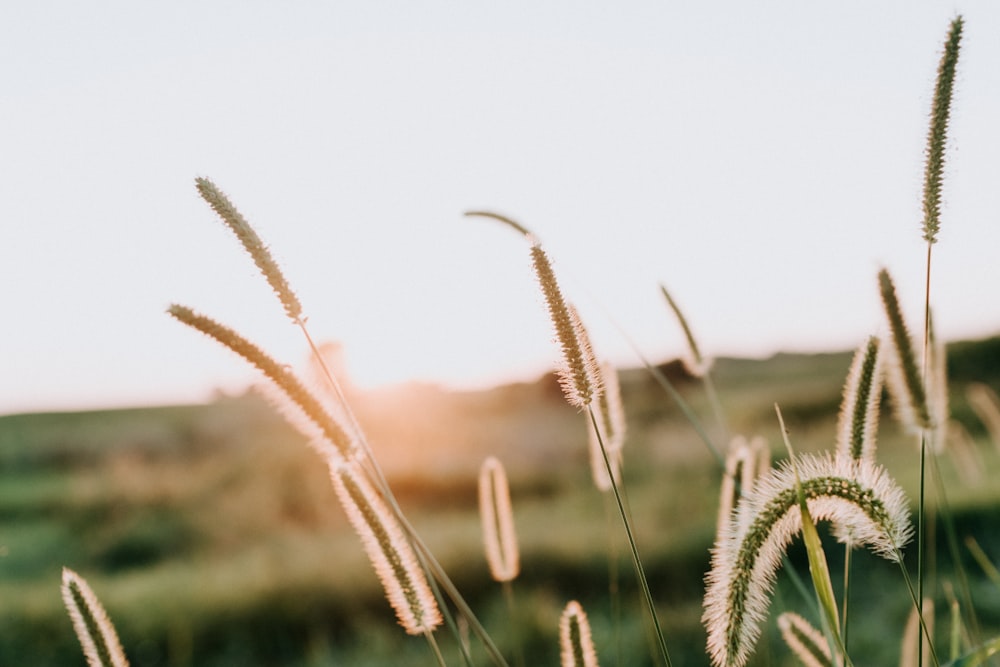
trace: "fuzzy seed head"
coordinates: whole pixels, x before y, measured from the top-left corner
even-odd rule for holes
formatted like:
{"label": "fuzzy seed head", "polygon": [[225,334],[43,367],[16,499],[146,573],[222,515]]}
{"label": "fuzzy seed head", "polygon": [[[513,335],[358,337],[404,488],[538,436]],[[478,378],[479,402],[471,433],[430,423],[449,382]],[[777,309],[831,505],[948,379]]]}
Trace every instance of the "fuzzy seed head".
{"label": "fuzzy seed head", "polygon": [[791,541],[802,529],[795,469],[811,516],[816,520],[824,520],[847,526],[860,544],[868,545],[875,553],[894,561],[901,557],[900,550],[910,536],[908,505],[904,493],[878,465],[841,456],[836,458],[802,456],[794,468],[787,464],[757,481],[721,534],[712,552],[712,567],[706,579],[705,609],[702,619],[708,633],[708,651],[714,667],[743,667],[749,658],[767,614],[770,594],[781,559]]}
{"label": "fuzzy seed head", "polygon": [[331,466],[331,477],[335,490],[348,518],[358,535],[401,625],[409,635],[417,635],[432,632],[443,620],[428,582],[402,527],[383,499],[374,489],[356,463],[339,463]]}
{"label": "fuzzy seed head", "polygon": [[[287,403],[281,402],[282,411],[290,423],[304,432],[314,446],[323,453],[336,454],[343,458],[350,458],[357,450],[358,444],[287,366],[280,364],[261,349],[230,328],[187,307],[175,304],[168,309],[168,313],[181,322],[214,339],[260,370],[276,387],[277,392],[287,398]],[[303,417],[311,426],[302,428]]]}
{"label": "fuzzy seed head", "polygon": [[494,457],[489,457],[483,463],[480,470],[478,487],[480,512],[486,556],[492,577],[499,582],[512,581],[519,573],[519,552],[513,517],[507,477],[502,463]]}
{"label": "fuzzy seed head", "polygon": [[252,227],[223,192],[210,179],[198,177],[196,181],[196,187],[203,198],[234,233],[279,298],[289,318],[294,322],[299,323],[303,321],[301,304],[287,282],[279,266],[266,246]]}
{"label": "fuzzy seed head", "polygon": [[588,619],[581,605],[576,601],[571,601],[565,607],[560,619],[560,633],[561,667],[598,667],[596,651],[594,646]]}
{"label": "fuzzy seed head", "polygon": [[801,616],[793,612],[784,612],[778,618],[778,626],[783,638],[793,652],[805,667],[833,667],[829,645],[823,635]]}
{"label": "fuzzy seed head", "polygon": [[128,667],[128,663],[115,630],[102,605],[85,580],[72,570],[64,567],[62,575],[62,597],[87,660],[89,667]]}
{"label": "fuzzy seed head", "polygon": [[837,453],[856,459],[866,458],[874,461],[882,381],[882,372],[880,360],[880,340],[876,337],[871,337],[856,353],[852,362],[844,388],[837,433]]}
{"label": "fuzzy seed head", "polygon": [[585,329],[577,313],[564,299],[548,257],[544,250],[536,243],[531,248],[533,267],[544,296],[551,321],[556,333],[556,338],[562,352],[563,362],[559,371],[560,383],[570,404],[582,409],[588,406],[600,392],[596,361]]}
{"label": "fuzzy seed head", "polygon": [[941,192],[945,159],[945,152],[955,77],[964,23],[962,17],[957,17],[951,24],[938,69],[930,126],[927,140],[923,203],[923,237],[930,245],[936,242],[940,224]]}
{"label": "fuzzy seed head", "polygon": [[879,273],[880,291],[885,313],[890,327],[891,340],[885,355],[887,387],[892,398],[897,417],[905,428],[915,433],[931,428],[931,419],[927,404],[926,393],[916,361],[911,337],[902,315],[893,281],[887,270],[883,268]]}

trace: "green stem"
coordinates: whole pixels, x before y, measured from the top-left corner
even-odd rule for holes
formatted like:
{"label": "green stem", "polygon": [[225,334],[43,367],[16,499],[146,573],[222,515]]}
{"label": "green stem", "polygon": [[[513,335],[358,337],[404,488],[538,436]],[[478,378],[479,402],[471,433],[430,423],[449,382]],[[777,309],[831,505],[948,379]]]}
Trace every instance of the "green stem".
{"label": "green stem", "polygon": [[654,627],[664,664],[668,667],[672,666],[665,640],[660,625],[646,576],[641,562],[631,526],[612,468],[605,445],[602,438],[593,407],[589,405],[588,410],[592,425],[597,435],[606,468],[618,508],[626,533],[638,580]]}
{"label": "green stem", "polygon": [[443,656],[432,632],[424,632],[424,634],[437,660],[439,667],[447,667]]}
{"label": "green stem", "polygon": [[850,584],[851,564],[851,554],[852,550],[850,545],[845,545],[844,568],[843,593],[842,614],[842,636],[845,653],[848,646],[848,634],[849,626],[848,622]]}
{"label": "green stem", "polygon": [[[904,579],[905,584],[910,595],[912,604],[917,611],[917,615],[923,634],[928,640],[932,658],[935,667],[940,667],[940,663],[928,628],[924,620],[922,612],[922,606],[913,587],[911,579],[906,569],[901,552],[896,547],[895,552],[895,559],[899,566]],[[921,664],[918,660],[918,665]]]}
{"label": "green stem", "polygon": [[510,622],[512,641],[515,647],[515,661],[518,667],[525,667],[525,663],[522,644],[520,634],[518,620],[512,583],[509,579],[502,583],[503,594],[507,605]]}

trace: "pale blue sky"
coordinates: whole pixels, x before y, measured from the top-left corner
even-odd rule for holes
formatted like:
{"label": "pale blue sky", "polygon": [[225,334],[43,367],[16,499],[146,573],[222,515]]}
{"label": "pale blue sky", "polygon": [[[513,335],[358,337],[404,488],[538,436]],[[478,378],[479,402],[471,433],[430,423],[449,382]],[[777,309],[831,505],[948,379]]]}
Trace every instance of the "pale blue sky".
{"label": "pale blue sky", "polygon": [[895,275],[905,309],[918,317],[925,255],[919,232],[922,154],[934,72],[949,21],[960,11],[966,18],[940,243],[935,248],[932,298],[941,333],[948,339],[1000,332],[993,287],[1000,284],[1000,7],[996,3],[484,2],[183,2],[13,3],[0,21],[0,264],[3,268],[4,344],[0,350],[0,412],[202,400],[213,387],[240,388],[256,376],[231,354],[170,319],[163,310],[175,300],[228,323],[291,364],[304,360],[304,345],[254,269],[193,189],[194,176],[209,176],[228,193],[272,247],[305,305],[315,337],[345,342],[348,363],[362,380],[374,382],[414,377],[461,387],[536,376],[556,360],[524,242],[508,229],[460,215],[469,208],[493,208],[537,231],[590,328],[600,353],[625,366],[637,363],[608,314],[654,359],[679,355],[684,342],[657,289],[663,281],[682,305],[707,353],[724,355],[853,348],[881,326],[875,275],[883,264]]}

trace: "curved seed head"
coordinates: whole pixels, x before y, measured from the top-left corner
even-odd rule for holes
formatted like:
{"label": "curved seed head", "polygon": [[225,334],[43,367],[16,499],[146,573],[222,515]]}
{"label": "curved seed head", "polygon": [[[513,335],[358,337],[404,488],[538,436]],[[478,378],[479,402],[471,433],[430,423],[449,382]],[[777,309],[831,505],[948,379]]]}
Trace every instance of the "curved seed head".
{"label": "curved seed head", "polygon": [[128,663],[114,627],[97,597],[84,579],[72,570],[63,567],[62,580],[62,597],[90,667],[128,667]]}
{"label": "curved seed head", "polygon": [[560,619],[561,667],[598,667],[596,652],[594,646],[588,619],[581,605],[576,601],[571,601],[565,607]]}
{"label": "curved seed head", "polygon": [[510,581],[517,577],[520,568],[518,544],[514,524],[508,482],[504,467],[498,459],[489,456],[483,463],[480,470],[478,487],[480,512],[486,556],[492,577],[499,582]]}
{"label": "curved seed head", "polygon": [[399,521],[368,481],[357,463],[338,463],[331,466],[331,477],[335,490],[349,520],[361,539],[364,548],[395,612],[400,624],[409,635],[428,634],[442,622],[442,616],[425,575]]}
{"label": "curved seed head", "polygon": [[[702,619],[708,634],[708,651],[715,667],[742,667],[748,660],[767,614],[771,591],[781,559],[792,539],[802,530],[795,471],[787,464],[757,481],[719,537],[712,554],[712,567],[706,579],[705,607]],[[810,513],[815,520],[825,520],[848,526],[859,542],[867,545],[875,552],[891,560],[899,560],[901,546],[909,539],[911,530],[906,495],[879,465],[846,457],[797,457],[798,479]]]}

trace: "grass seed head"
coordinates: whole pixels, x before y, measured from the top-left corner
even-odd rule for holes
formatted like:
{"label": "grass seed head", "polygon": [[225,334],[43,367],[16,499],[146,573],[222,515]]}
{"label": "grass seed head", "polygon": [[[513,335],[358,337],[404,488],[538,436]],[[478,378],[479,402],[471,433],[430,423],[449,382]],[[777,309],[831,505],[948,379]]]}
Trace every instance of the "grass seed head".
{"label": "grass seed head", "polygon": [[960,15],[951,24],[939,65],[927,141],[923,201],[923,237],[930,245],[936,242],[940,224],[941,192],[945,159],[945,153],[956,69],[959,57],[960,46],[964,23]]}
{"label": "grass seed head", "polygon": [[402,527],[383,499],[371,485],[356,462],[331,465],[331,477],[335,490],[348,518],[358,535],[401,625],[409,635],[430,634],[442,621],[441,614],[424,572]]}
{"label": "grass seed head", "polygon": [[823,635],[800,615],[793,612],[784,612],[778,618],[778,626],[782,636],[786,643],[804,667],[833,667],[829,644]]}
{"label": "grass seed head", "polygon": [[575,599],[566,605],[560,619],[560,627],[561,667],[598,667],[598,662],[588,619],[581,605]]}
{"label": "grass seed head", "polygon": [[[176,319],[214,339],[260,370],[288,400],[291,406],[282,406],[283,413],[292,425],[302,430],[316,448],[331,455],[335,452],[340,457],[349,458],[358,450],[358,444],[288,367],[279,363],[257,346],[230,328],[185,306],[174,304],[169,307],[168,313]],[[301,417],[306,418],[315,427],[301,428]],[[317,444],[325,438],[327,444]]]}
{"label": "grass seed head", "polygon": [[203,198],[234,233],[269,283],[281,302],[288,317],[296,323],[304,322],[301,304],[287,282],[279,266],[266,246],[249,223],[227,197],[213,182],[206,178],[198,177],[196,181],[196,187]]}
{"label": "grass seed head", "polygon": [[931,417],[928,409],[926,393],[917,364],[911,337],[901,311],[895,287],[889,272],[883,268],[879,273],[880,294],[890,329],[891,341],[886,354],[886,379],[897,417],[905,428],[916,433],[931,428]]}
{"label": "grass seed head", "polygon": [[575,309],[566,302],[557,281],[549,258],[538,243],[531,245],[533,267],[544,296],[549,315],[554,328],[563,359],[559,372],[560,383],[570,404],[582,409],[588,406],[600,392],[599,372],[588,335]]}
{"label": "grass seed head", "polygon": [[[712,565],[708,575],[703,620],[708,636],[708,652],[715,667],[743,667],[749,659],[767,614],[770,595],[781,560],[792,540],[802,529],[795,470],[787,464],[757,481],[721,534],[712,552]],[[911,530],[907,500],[901,488],[877,464],[843,457],[797,456],[798,481],[812,517],[848,526],[859,542],[887,559],[899,560],[901,547],[909,539]]]}
{"label": "grass seed head", "polygon": [[837,432],[837,453],[856,459],[866,458],[874,461],[882,381],[882,373],[880,357],[880,340],[876,337],[870,337],[866,343],[857,351],[852,362],[844,388]]}
{"label": "grass seed head", "polygon": [[63,568],[62,579],[62,597],[87,660],[89,667],[128,667],[128,663],[114,627],[99,600],[85,580],[75,572],[67,568]]}
{"label": "grass seed head", "polygon": [[492,577],[499,582],[511,581],[518,576],[520,568],[518,544],[514,525],[512,508],[507,477],[502,463],[494,457],[489,457],[483,463],[480,470],[478,488],[480,513],[482,524],[485,552]]}

